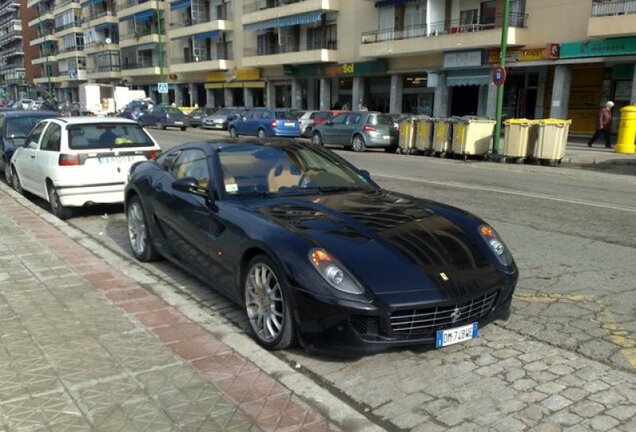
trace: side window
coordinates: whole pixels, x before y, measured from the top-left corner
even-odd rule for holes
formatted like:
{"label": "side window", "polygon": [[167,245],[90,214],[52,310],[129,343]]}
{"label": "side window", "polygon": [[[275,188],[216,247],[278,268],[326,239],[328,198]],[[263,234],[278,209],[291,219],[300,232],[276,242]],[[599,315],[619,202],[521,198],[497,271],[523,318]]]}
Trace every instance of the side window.
{"label": "side window", "polygon": [[247,111],[243,113],[242,116],[245,120],[249,120],[253,118],[256,118],[257,113],[256,113],[252,111]]}
{"label": "side window", "polygon": [[51,123],[49,127],[47,128],[41,143],[40,150],[49,151],[60,151],[61,131],[61,127],[55,123]]}
{"label": "side window", "polygon": [[27,139],[25,145],[26,148],[37,149],[38,143],[43,132],[45,128],[48,123],[46,122],[42,122],[35,127],[30,134]]}
{"label": "side window", "polygon": [[200,150],[192,149],[194,150],[183,150],[175,161],[171,168],[171,172],[176,179],[191,177],[195,178],[198,182],[200,188],[207,189],[210,182],[210,176],[207,158],[204,152]]}
{"label": "side window", "polygon": [[264,111],[262,115],[262,119],[269,120],[274,118],[274,116],[272,112],[268,111]]}
{"label": "side window", "polygon": [[335,126],[335,124],[344,124],[347,117],[347,115],[338,115],[332,119],[332,122]]}
{"label": "side window", "polygon": [[360,122],[361,116],[358,114],[350,114],[348,117],[347,121],[346,123],[351,125],[352,124],[357,124]]}

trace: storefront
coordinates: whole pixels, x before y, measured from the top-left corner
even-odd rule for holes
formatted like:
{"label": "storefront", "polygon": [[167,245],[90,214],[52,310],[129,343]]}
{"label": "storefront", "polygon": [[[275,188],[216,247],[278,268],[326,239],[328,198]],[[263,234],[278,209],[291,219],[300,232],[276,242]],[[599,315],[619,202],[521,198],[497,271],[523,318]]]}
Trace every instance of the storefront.
{"label": "storefront", "polygon": [[450,99],[450,116],[462,116],[466,115],[477,116],[486,116],[487,88],[489,84],[490,78],[488,69],[482,68],[483,58],[482,50],[473,50],[469,51],[451,52],[444,53],[443,66],[447,72],[446,85],[449,89]]}
{"label": "storefront", "polygon": [[404,75],[402,83],[403,94],[402,101],[402,113],[425,115],[433,116],[434,89],[428,87],[428,75],[425,71],[421,73]]}
{"label": "storefront", "polygon": [[205,87],[207,106],[244,106],[249,107],[264,106],[264,90],[266,86],[265,81],[261,79],[261,71],[258,69],[238,69],[226,71],[215,71],[207,73]]}

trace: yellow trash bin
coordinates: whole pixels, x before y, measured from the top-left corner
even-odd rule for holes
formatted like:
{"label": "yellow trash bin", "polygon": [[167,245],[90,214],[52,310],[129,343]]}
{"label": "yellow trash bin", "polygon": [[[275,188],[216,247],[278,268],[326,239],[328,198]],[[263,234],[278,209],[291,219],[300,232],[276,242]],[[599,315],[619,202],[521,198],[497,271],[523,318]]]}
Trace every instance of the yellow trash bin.
{"label": "yellow trash bin", "polygon": [[471,117],[464,117],[460,119],[457,119],[453,125],[452,151],[455,155],[462,156],[466,159],[469,156],[484,156],[490,151],[493,132],[496,120],[482,119]]}
{"label": "yellow trash bin", "polygon": [[416,121],[416,137],[415,148],[420,152],[427,154],[432,150],[432,134],[434,126],[434,120],[429,117],[419,117]]}
{"label": "yellow trash bin", "polygon": [[504,122],[504,146],[503,148],[501,162],[506,162],[509,158],[515,161],[520,162],[533,155],[538,129],[539,120],[519,119],[509,119]]}
{"label": "yellow trash bin", "polygon": [[434,127],[433,146],[432,151],[436,156],[445,157],[447,153],[451,150],[452,128],[452,120],[448,118],[439,118],[434,121]]}
{"label": "yellow trash bin", "polygon": [[415,120],[412,116],[401,121],[399,125],[399,142],[398,153],[409,154],[413,153],[415,149],[416,125]]}
{"label": "yellow trash bin", "polygon": [[618,153],[624,153],[631,154],[636,152],[635,142],[636,136],[636,107],[632,105],[624,107],[620,110],[620,115],[619,132],[617,142],[613,150]]}
{"label": "yellow trash bin", "polygon": [[564,156],[568,137],[569,127],[572,121],[570,120],[548,118],[539,121],[538,126],[537,137],[533,155],[539,162],[547,163],[550,165],[555,165],[561,161]]}

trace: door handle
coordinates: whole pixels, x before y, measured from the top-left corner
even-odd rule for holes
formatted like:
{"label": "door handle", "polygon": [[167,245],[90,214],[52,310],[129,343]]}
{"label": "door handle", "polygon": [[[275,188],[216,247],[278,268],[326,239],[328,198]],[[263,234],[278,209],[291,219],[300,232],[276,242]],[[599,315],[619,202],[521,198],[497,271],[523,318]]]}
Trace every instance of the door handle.
{"label": "door handle", "polygon": [[35,159],[36,155],[35,157],[35,154],[31,154],[30,157],[33,159]]}

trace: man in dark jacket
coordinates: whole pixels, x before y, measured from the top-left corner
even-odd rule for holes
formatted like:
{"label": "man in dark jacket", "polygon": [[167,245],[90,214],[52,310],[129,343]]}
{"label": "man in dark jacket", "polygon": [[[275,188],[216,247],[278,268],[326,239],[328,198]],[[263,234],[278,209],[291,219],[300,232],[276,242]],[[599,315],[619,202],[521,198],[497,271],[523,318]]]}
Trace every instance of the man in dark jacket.
{"label": "man in dark jacket", "polygon": [[599,136],[603,135],[605,142],[605,148],[611,148],[611,142],[609,132],[611,126],[612,118],[612,114],[611,110],[615,104],[611,101],[608,101],[605,106],[600,109],[598,117],[597,129],[595,133],[592,137],[588,142],[588,145],[590,148]]}
{"label": "man in dark jacket", "polygon": [[40,110],[43,111],[57,111],[57,110],[53,103],[52,104],[48,98],[49,97],[44,97],[44,99],[40,107]]}

